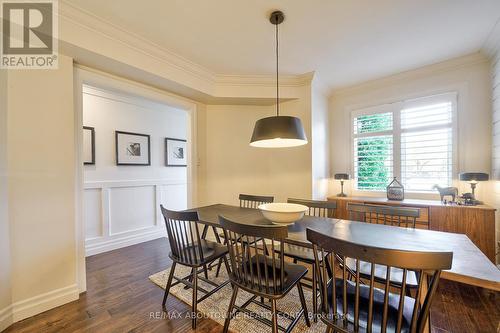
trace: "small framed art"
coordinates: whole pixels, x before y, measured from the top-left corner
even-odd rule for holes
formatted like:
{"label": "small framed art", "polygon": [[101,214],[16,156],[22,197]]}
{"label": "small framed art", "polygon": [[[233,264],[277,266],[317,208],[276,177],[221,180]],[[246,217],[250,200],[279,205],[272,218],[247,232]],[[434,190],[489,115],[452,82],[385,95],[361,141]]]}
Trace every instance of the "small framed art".
{"label": "small framed art", "polygon": [[187,167],[187,155],[186,157],[187,149],[187,144],[186,140],[181,139],[169,138],[165,138],[165,162],[166,166],[183,167]]}
{"label": "small framed art", "polygon": [[116,159],[116,165],[124,165],[147,166],[151,165],[150,135],[119,131],[115,131]]}
{"label": "small framed art", "polygon": [[95,131],[93,127],[84,126],[83,129],[83,161],[84,165],[94,165],[95,163]]}

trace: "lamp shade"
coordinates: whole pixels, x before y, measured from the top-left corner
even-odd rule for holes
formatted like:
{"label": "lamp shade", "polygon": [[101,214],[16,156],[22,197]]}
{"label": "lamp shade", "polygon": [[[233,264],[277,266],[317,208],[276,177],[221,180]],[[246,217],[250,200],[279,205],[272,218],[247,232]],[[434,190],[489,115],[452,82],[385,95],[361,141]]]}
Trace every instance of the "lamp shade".
{"label": "lamp shade", "polygon": [[337,180],[348,180],[350,179],[350,175],[346,173],[338,173],[334,175],[334,179]]}
{"label": "lamp shade", "polygon": [[478,181],[488,181],[489,179],[489,175],[486,173],[468,172],[464,172],[466,173],[460,173],[459,175],[459,179],[462,181],[467,181],[471,182]]}
{"label": "lamp shade", "polygon": [[291,147],[305,145],[308,141],[300,119],[296,117],[286,116],[273,116],[260,119],[256,122],[251,140],[250,145],[254,147],[270,148]]}

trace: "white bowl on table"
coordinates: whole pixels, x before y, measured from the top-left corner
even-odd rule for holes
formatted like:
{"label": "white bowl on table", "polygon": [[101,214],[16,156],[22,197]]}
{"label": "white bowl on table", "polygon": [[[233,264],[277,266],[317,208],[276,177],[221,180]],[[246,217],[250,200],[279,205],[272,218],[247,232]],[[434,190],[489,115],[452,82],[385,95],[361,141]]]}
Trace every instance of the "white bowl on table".
{"label": "white bowl on table", "polygon": [[309,208],[305,205],[290,203],[268,203],[257,206],[258,208],[267,219],[275,223],[290,224],[301,219],[308,210]]}

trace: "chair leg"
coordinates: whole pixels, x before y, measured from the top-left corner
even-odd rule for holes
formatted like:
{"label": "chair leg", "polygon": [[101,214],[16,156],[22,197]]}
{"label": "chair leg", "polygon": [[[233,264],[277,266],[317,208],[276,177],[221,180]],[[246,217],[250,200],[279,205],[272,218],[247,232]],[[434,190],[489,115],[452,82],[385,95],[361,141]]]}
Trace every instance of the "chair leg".
{"label": "chair leg", "polygon": [[[299,292],[299,296],[303,310],[304,318],[307,326],[310,327],[311,325],[309,318],[309,314],[307,308],[302,285],[299,281],[297,284],[297,287]],[[315,293],[313,289],[313,298]]]}
{"label": "chair leg", "polygon": [[193,279],[193,285],[192,304],[192,329],[196,329],[197,309],[197,286],[198,278],[197,274],[194,274]]}
{"label": "chair leg", "polygon": [[223,332],[223,333],[227,333],[228,331],[229,326],[232,314],[232,313],[236,299],[237,298],[238,288],[236,285],[233,285],[233,291],[232,295],[228,309],[227,314],[224,325]]}
{"label": "chair leg", "polygon": [[230,267],[228,261],[227,256],[222,257],[224,258],[220,258],[223,260],[226,270],[228,274],[228,277],[230,272]]}
{"label": "chair leg", "polygon": [[[193,281],[193,277],[196,271],[197,274],[197,269],[193,268],[191,270],[191,273],[189,277],[188,276],[188,281],[191,282]],[[184,288],[186,290],[190,288],[188,285],[185,285]]]}
{"label": "chair leg", "polygon": [[207,265],[205,265],[203,266],[204,274],[205,278],[208,279],[208,276]]}
{"label": "chair leg", "polygon": [[220,271],[222,264],[223,260],[222,262],[222,258],[220,258],[218,263],[217,266],[216,271],[216,275],[214,276],[219,277]]}
{"label": "chair leg", "polygon": [[325,333],[334,333],[334,331],[332,327],[328,326],[327,325]]}
{"label": "chair leg", "polygon": [[163,298],[162,307],[165,309],[167,299],[171,285],[174,274],[176,264],[174,261],[171,267],[169,275],[165,289],[164,297]]}
{"label": "chair leg", "polygon": [[317,288],[317,274],[315,264],[316,263],[312,264],[312,294],[313,300],[312,298],[313,314],[313,321],[316,323],[318,320],[318,308],[317,295],[318,297]]}
{"label": "chair leg", "polygon": [[276,300],[276,299],[271,299],[272,325],[272,333],[278,333],[277,313]]}
{"label": "chair leg", "polygon": [[[223,258],[220,258],[218,263],[217,266],[216,273],[215,277],[219,277],[221,267],[223,262]],[[225,238],[224,240],[224,245],[228,244],[227,243],[227,241]],[[227,259],[225,256],[224,259],[225,257],[227,261]],[[229,274],[229,271],[228,272]]]}

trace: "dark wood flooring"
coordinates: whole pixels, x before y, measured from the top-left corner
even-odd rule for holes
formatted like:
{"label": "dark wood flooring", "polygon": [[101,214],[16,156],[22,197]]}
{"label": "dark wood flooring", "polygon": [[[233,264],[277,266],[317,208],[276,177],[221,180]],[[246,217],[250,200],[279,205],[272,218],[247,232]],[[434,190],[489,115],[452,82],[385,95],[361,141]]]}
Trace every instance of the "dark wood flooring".
{"label": "dark wood flooring", "polygon": [[[184,316],[190,311],[188,306],[174,297],[168,297],[167,309],[180,314],[180,318],[164,319],[161,307],[163,291],[148,280],[148,276],[164,269],[171,264],[167,256],[168,247],[166,239],[159,239],[87,258],[87,283],[88,291],[76,301],[24,320],[9,327],[5,332],[165,332],[191,332],[191,321]],[[500,294],[486,290],[448,281],[442,280],[432,308],[432,331],[437,333],[450,332],[500,332]],[[211,319],[199,319],[197,332],[220,332],[223,328]]]}

